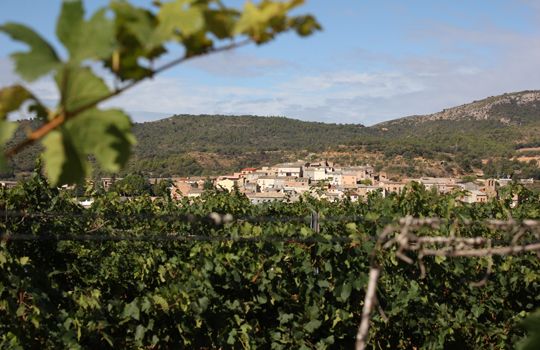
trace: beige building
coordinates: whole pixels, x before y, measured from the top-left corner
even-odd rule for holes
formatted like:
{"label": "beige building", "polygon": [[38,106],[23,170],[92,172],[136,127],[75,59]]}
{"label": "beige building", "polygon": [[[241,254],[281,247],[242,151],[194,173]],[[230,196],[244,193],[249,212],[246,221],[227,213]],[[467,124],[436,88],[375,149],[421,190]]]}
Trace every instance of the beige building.
{"label": "beige building", "polygon": [[226,190],[230,192],[236,187],[239,188],[243,186],[243,183],[244,179],[240,177],[236,176],[222,176],[217,178],[217,180],[215,184],[217,188],[221,188]]}
{"label": "beige building", "polygon": [[405,187],[406,184],[401,182],[393,181],[387,181],[385,182],[381,182],[379,185],[380,188],[383,188],[386,193],[401,193]]}
{"label": "beige building", "polygon": [[201,187],[197,187],[196,183],[192,183],[189,179],[176,179],[170,189],[170,194],[172,199],[178,200],[184,197],[197,197],[201,195],[204,191]]}
{"label": "beige building", "polygon": [[274,168],[278,177],[285,177],[283,176],[292,177],[302,177],[303,173],[303,167],[304,163],[300,162],[295,162],[297,163],[284,163],[276,165]]}
{"label": "beige building", "polygon": [[358,179],[356,175],[356,174],[353,173],[343,172],[341,176],[341,186],[345,188],[356,188],[357,186]]}
{"label": "beige building", "polygon": [[460,198],[460,200],[466,203],[485,203],[489,200],[487,194],[481,191],[477,190],[470,190],[469,192],[468,190],[464,196]]}
{"label": "beige building", "polygon": [[250,193],[246,194],[247,198],[249,199],[252,204],[258,204],[271,202],[278,201],[283,201],[287,200],[287,197],[285,193],[274,191],[268,191],[270,192]]}
{"label": "beige building", "polygon": [[408,179],[407,182],[414,181],[423,184],[425,188],[429,190],[436,189],[440,193],[448,193],[454,191],[458,186],[454,178],[441,178],[427,177],[423,177],[419,179]]}
{"label": "beige building", "polygon": [[282,188],[284,192],[293,192],[299,194],[305,193],[306,192],[310,190],[310,188],[309,179],[305,178],[300,178],[292,180],[286,181],[283,184],[283,188]]}
{"label": "beige building", "polygon": [[273,189],[274,189],[277,177],[275,176],[262,176],[257,179],[257,184],[261,191],[267,191]]}
{"label": "beige building", "polygon": [[329,174],[328,175],[328,180],[331,185],[336,186],[341,186],[343,185],[342,172],[340,171],[335,171]]}
{"label": "beige building", "polygon": [[359,185],[355,191],[359,196],[364,198],[368,196],[369,193],[374,192],[381,191],[381,187],[377,186],[363,185]]}

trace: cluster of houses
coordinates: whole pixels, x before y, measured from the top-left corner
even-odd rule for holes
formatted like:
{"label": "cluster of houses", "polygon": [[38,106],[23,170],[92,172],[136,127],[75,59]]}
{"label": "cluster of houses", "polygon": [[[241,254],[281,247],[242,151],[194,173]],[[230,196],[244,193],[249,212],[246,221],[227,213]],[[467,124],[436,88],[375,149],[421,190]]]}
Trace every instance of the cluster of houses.
{"label": "cluster of houses", "polygon": [[[400,193],[407,184],[413,181],[423,184],[427,189],[434,189],[441,193],[445,193],[460,190],[464,193],[460,199],[466,203],[486,202],[491,198],[497,196],[497,187],[506,185],[512,180],[506,179],[497,180],[493,179],[463,183],[454,178],[440,178],[426,177],[396,181],[388,178],[385,172],[376,172],[372,166],[340,166],[328,161],[308,162],[299,161],[260,168],[246,168],[237,173],[212,178],[204,177],[174,178],[170,194],[175,198],[200,196],[209,182],[215,187],[230,191],[237,190],[243,193],[255,204],[274,201],[296,201],[306,192],[319,198],[334,201],[347,197],[354,201],[364,198],[371,192],[378,191],[384,196],[393,192]],[[162,179],[150,179],[155,183]]]}
{"label": "cluster of houses", "polygon": [[[428,190],[433,189],[441,193],[448,193],[454,191],[461,191],[461,201],[469,203],[482,203],[497,196],[497,188],[505,186],[513,180],[509,179],[496,179],[478,180],[474,182],[462,182],[454,178],[438,178],[428,177],[403,179],[398,181],[389,179],[385,172],[376,172],[372,166],[340,166],[328,161],[308,162],[298,161],[259,168],[246,168],[234,174],[215,177],[159,178],[148,179],[152,185],[165,180],[172,182],[170,190],[171,196],[175,199],[200,196],[209,185],[214,187],[229,191],[236,190],[243,193],[255,204],[274,201],[297,201],[304,193],[309,193],[313,196],[331,201],[339,200],[346,197],[353,201],[361,200],[371,192],[378,191],[384,196],[390,193],[400,193],[408,183],[413,181],[424,185]],[[118,178],[101,178],[102,186],[106,191]],[[0,181],[0,186],[9,187],[16,185],[16,181]],[[520,181],[524,183],[533,182],[532,178]]]}

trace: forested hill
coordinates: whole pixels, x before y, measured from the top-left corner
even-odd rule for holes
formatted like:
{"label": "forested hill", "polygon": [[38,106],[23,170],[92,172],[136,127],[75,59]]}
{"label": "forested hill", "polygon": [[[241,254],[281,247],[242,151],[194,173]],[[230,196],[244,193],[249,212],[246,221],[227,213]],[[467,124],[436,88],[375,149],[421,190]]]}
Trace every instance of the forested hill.
{"label": "forested hill", "polygon": [[279,162],[298,159],[312,153],[319,153],[327,149],[334,149],[343,144],[353,143],[364,135],[366,128],[362,125],[329,124],[303,121],[281,117],[231,116],[216,115],[176,115],[169,118],[153,122],[135,124],[134,131],[138,141],[134,155],[131,159],[127,171],[142,171],[152,176],[187,175],[205,175],[236,171],[243,167],[270,165]]}
{"label": "forested hill", "polygon": [[[523,168],[523,162],[540,160],[540,91],[526,91],[491,97],[430,115],[406,117],[367,127],[357,124],[333,124],[303,121],[281,117],[235,116],[213,115],[176,115],[162,120],[134,124],[134,130],[138,143],[125,172],[141,171],[150,176],[180,176],[221,174],[238,170],[243,167],[255,167],[300,159],[326,158],[342,164],[357,163],[369,163],[393,173],[409,176],[426,175],[430,176],[459,175],[484,170],[490,173],[508,175]],[[37,152],[35,148],[17,157],[13,163],[14,173],[31,170]],[[534,163],[525,175],[540,174]],[[22,125],[18,133],[22,136],[28,126]]]}
{"label": "forested hill", "polygon": [[468,104],[448,109],[430,115],[401,118],[376,125],[371,128],[378,131],[377,135],[390,139],[406,140],[413,141],[420,138],[419,145],[426,144],[425,151],[442,151],[450,153],[460,153],[471,151],[481,157],[492,156],[529,146],[540,146],[540,91],[523,91],[488,98]]}
{"label": "forested hill", "polygon": [[315,152],[334,146],[356,140],[364,134],[365,127],[359,124],[329,124],[303,121],[281,117],[274,117],[203,115],[176,115],[169,118],[153,122],[140,123],[135,125],[134,131],[139,143],[137,147],[137,154],[143,157],[150,156],[177,154],[179,150],[186,151],[215,152],[230,154],[241,152],[293,150],[307,150]]}
{"label": "forested hill", "polygon": [[[329,158],[342,163],[369,162],[396,173],[407,175],[459,175],[483,169],[487,160],[511,159],[521,155],[519,148],[540,146],[540,91],[525,91],[487,98],[430,115],[402,118],[369,127],[350,124],[330,124],[302,121],[280,117],[179,115],[158,121],[136,124],[135,133],[139,142],[129,170],[152,171],[156,174],[205,174],[236,170],[244,166],[258,166],[312,156]],[[509,174],[513,169],[494,168],[489,171]],[[522,165],[515,163],[503,166],[517,169]],[[527,156],[534,158],[540,155],[528,150]]]}

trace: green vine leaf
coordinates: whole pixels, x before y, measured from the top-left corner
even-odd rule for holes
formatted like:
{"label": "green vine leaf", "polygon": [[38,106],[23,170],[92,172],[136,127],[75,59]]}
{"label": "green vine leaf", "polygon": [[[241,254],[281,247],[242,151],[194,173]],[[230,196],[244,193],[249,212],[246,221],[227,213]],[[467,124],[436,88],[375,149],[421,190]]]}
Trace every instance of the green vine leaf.
{"label": "green vine leaf", "polygon": [[76,38],[71,31],[77,27],[83,21],[84,17],[84,10],[83,6],[82,1],[77,0],[75,1],[63,1],[61,11],[57,21],[56,28],[56,34],[59,40],[67,47],[72,46],[72,42],[76,40]]}
{"label": "green vine leaf", "polygon": [[18,110],[26,101],[30,100],[33,102],[28,106],[28,110],[36,115],[39,119],[46,119],[48,111],[37,99],[31,92],[21,85],[13,85],[0,89],[0,119],[6,119],[9,113]]}
{"label": "green vine leaf", "polygon": [[84,67],[71,67],[65,66],[55,77],[56,82],[61,95],[61,104],[68,113],[95,101],[103,97],[109,93],[109,89],[102,79],[94,74],[90,68]]}
{"label": "green vine leaf", "polygon": [[52,185],[72,184],[79,182],[90,174],[91,166],[87,159],[92,155],[96,158],[101,168],[109,172],[118,172],[126,163],[131,152],[131,148],[135,143],[135,139],[131,131],[131,122],[128,116],[120,110],[105,110],[91,109],[82,113],[76,118],[69,120],[61,130],[52,132],[44,138],[43,143],[45,149],[43,156],[47,175]]}
{"label": "green vine leaf", "polygon": [[27,89],[20,85],[14,85],[4,88],[0,89],[0,118],[5,119],[10,112],[14,111],[19,109],[24,102],[28,99],[32,97],[32,95]]}
{"label": "green vine leaf", "polygon": [[44,162],[44,168],[51,185],[55,186],[62,184],[73,184],[79,182],[84,179],[88,172],[88,167],[87,162],[83,156],[79,154],[68,132],[63,128],[51,132],[41,140],[45,149],[42,154]]}
{"label": "green vine leaf", "polygon": [[118,77],[123,80],[139,80],[152,74],[152,70],[148,67],[144,67],[140,62],[140,58],[145,58],[149,60],[155,59],[166,52],[165,48],[161,44],[153,47],[150,41],[158,23],[156,16],[151,12],[143,8],[136,7],[126,2],[115,1],[110,5],[115,14],[116,40],[118,45],[114,63],[112,58],[105,61],[105,65]]}
{"label": "green vine leaf", "polygon": [[303,37],[311,35],[318,30],[322,30],[322,26],[316,21],[315,17],[308,15],[303,16],[298,16],[292,19],[291,26],[296,30],[297,34]]}
{"label": "green vine leaf", "polygon": [[[17,128],[17,123],[8,121],[6,120],[9,113],[18,110],[27,100],[33,100],[33,103],[29,109],[35,112],[40,118],[45,114],[46,116],[46,110],[27,89],[20,85],[14,85],[0,89],[0,146],[3,150],[3,147],[11,138]],[[0,155],[0,169],[5,169],[7,165],[3,152]]]}
{"label": "green vine leaf", "polygon": [[91,18],[87,21],[84,20],[84,9],[81,1],[64,1],[57,24],[56,32],[58,37],[67,49],[70,55],[70,61],[75,62],[79,62],[88,59],[103,59],[110,57],[115,47],[115,32],[113,20],[106,18],[106,9],[101,9],[95,12]]}
{"label": "green vine leaf", "polygon": [[[10,122],[6,120],[0,120],[0,145],[2,148],[13,135],[17,128],[17,123],[13,122]],[[0,152],[0,170],[6,169],[7,165],[7,163],[4,155],[3,152]]]}
{"label": "green vine leaf", "polygon": [[128,116],[120,110],[113,109],[107,110],[92,109],[84,112],[77,117],[71,120],[66,123],[66,128],[72,137],[80,154],[87,155],[94,155],[103,170],[110,172],[118,172],[126,164],[131,152],[131,147],[136,143],[135,138],[131,131],[132,124]]}
{"label": "green vine leaf", "polygon": [[223,39],[232,38],[234,35],[234,29],[240,15],[238,11],[230,9],[215,10],[209,9],[204,13],[206,23],[210,32],[215,35],[219,39]]}
{"label": "green vine leaf", "polygon": [[145,9],[136,7],[126,2],[121,2],[117,1],[110,4],[111,8],[115,13],[118,27],[124,26],[130,34],[134,35],[137,40],[141,43],[146,43],[153,33],[157,24],[157,21],[153,13]]}
{"label": "green vine leaf", "polygon": [[251,37],[257,43],[261,44],[273,39],[276,33],[287,30],[286,19],[286,15],[289,10],[303,3],[303,0],[292,0],[287,2],[279,2],[265,1],[255,4],[250,1],[246,2],[243,12],[234,29],[234,34],[245,34]]}
{"label": "green vine leaf", "polygon": [[540,309],[539,309],[529,315],[523,322],[523,326],[527,329],[528,333],[528,337],[523,340],[519,343],[518,343],[516,348],[519,350],[532,350],[540,348]]}
{"label": "green vine leaf", "polygon": [[196,33],[203,28],[205,23],[202,8],[194,4],[194,1],[190,0],[176,0],[162,5],[161,6],[157,16],[159,23],[152,36],[150,43],[151,46],[161,45],[165,41],[175,38],[179,35],[186,37]]}
{"label": "green vine leaf", "polygon": [[26,52],[18,52],[14,53],[10,56],[13,60],[15,64],[15,70],[21,77],[28,81],[33,81],[55,69],[60,63],[58,56],[52,46],[44,39],[30,28],[24,25],[15,23],[7,23],[0,26],[0,30],[8,35],[13,39],[25,43],[30,47],[30,51]]}

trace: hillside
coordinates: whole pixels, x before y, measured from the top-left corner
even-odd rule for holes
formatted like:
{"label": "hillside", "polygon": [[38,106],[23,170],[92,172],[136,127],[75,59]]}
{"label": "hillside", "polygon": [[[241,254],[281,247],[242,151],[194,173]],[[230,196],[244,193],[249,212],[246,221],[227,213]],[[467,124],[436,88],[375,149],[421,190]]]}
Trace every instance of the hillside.
{"label": "hillside", "polygon": [[[516,150],[527,147],[534,147],[540,145],[540,91],[525,91],[492,97],[464,105],[447,109],[435,114],[402,118],[378,124],[370,128],[374,133],[374,137],[365,142],[370,148],[383,151],[387,157],[403,156],[407,158],[421,157],[446,161],[453,160],[465,171],[470,171],[472,167],[482,168],[482,160],[501,158],[510,159],[517,155]],[[540,152],[528,152],[534,159]]]}
{"label": "hillside", "polygon": [[[138,143],[125,172],[141,171],[150,176],[165,176],[210,175],[234,171],[246,166],[262,166],[285,161],[323,157],[342,163],[371,163],[394,174],[410,176],[429,175],[435,176],[452,175],[456,176],[482,171],[495,175],[509,175],[524,169],[523,175],[540,176],[535,163],[519,163],[518,161],[540,161],[540,91],[525,91],[491,97],[429,115],[405,117],[368,127],[351,124],[331,124],[303,121],[281,117],[186,115],[177,115],[157,121],[134,124],[134,130]],[[12,164],[15,173],[31,170],[38,147],[19,155]],[[18,132],[21,136],[26,125],[22,125]]]}
{"label": "hillside", "polygon": [[[150,171],[154,173],[197,174],[208,174],[234,170],[246,166],[257,166],[308,157],[312,154],[330,158],[338,162],[357,163],[368,162],[391,172],[410,176],[419,175],[460,175],[482,170],[506,175],[525,166],[520,163],[507,163],[515,156],[528,156],[527,161],[540,155],[540,151],[530,151],[531,147],[540,146],[540,91],[525,91],[491,97],[429,115],[401,118],[373,126],[329,124],[302,121],[280,117],[226,116],[195,116],[179,115],[159,121],[137,124],[134,129],[139,142],[129,170]],[[493,158],[496,164],[490,163],[491,169],[486,169],[486,161]],[[515,151],[525,147],[529,147],[525,154]],[[508,160],[505,164],[500,164],[502,159]]]}
{"label": "hillside", "polygon": [[538,118],[540,110],[540,91],[524,91],[520,92],[510,93],[488,98],[463,105],[447,109],[437,113],[421,116],[413,116],[396,119],[378,124],[377,127],[392,127],[405,124],[414,125],[441,120],[462,122],[463,121],[492,121],[507,125],[522,125],[531,122],[539,122]]}
{"label": "hillside", "polygon": [[139,140],[138,152],[141,156],[177,154],[179,144],[184,151],[194,151],[227,153],[265,151],[293,150],[304,149],[314,152],[320,151],[330,146],[334,146],[354,140],[364,134],[364,127],[360,125],[329,124],[314,122],[308,122],[280,117],[235,116],[185,115],[177,115],[159,121],[136,124],[134,130],[135,134]]}
{"label": "hillside", "polygon": [[329,148],[335,148],[344,143],[350,143],[364,135],[366,127],[358,125],[329,124],[303,121],[279,117],[187,115],[176,115],[159,121],[136,124],[134,130],[138,143],[130,163],[128,171],[143,171],[155,176],[164,175],[194,175],[215,174],[237,170],[242,167],[266,165],[287,160],[295,160],[310,153],[319,153]]}

